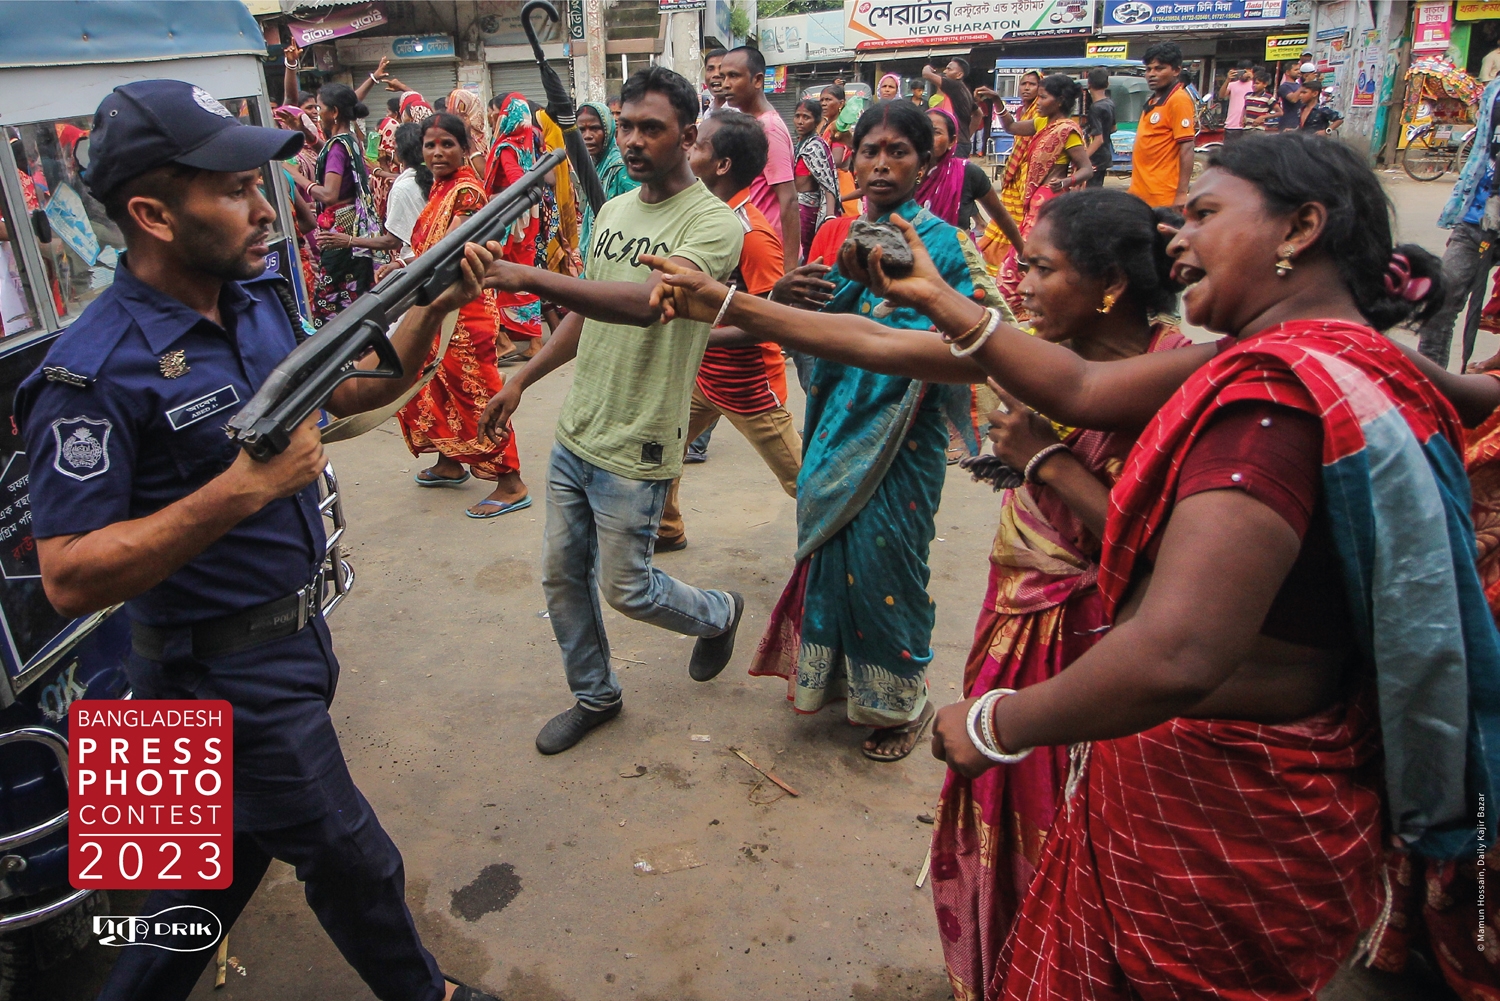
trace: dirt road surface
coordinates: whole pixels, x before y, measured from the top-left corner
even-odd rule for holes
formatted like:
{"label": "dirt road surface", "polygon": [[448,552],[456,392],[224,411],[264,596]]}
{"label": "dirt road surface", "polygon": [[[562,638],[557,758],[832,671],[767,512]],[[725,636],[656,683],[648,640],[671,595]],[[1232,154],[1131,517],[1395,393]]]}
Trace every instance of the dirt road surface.
{"label": "dirt road surface", "polygon": [[[605,613],[615,662],[626,691],[624,715],[561,756],[543,758],[532,745],[539,726],[571,703],[539,584],[546,462],[556,416],[573,374],[569,366],[531,390],[516,419],[525,478],[537,502],[532,509],[485,522],[464,518],[463,509],[488,491],[476,480],[459,489],[420,489],[411,478],[431,460],[410,457],[393,424],[329,450],[343,486],[356,588],[331,620],[342,671],[333,711],[350,769],[405,857],[408,899],[425,942],[448,974],[517,1001],[829,999],[939,1001],[950,997],[928,887],[914,887],[933,828],[917,818],[932,811],[945,772],[923,746],[900,764],[870,763],[858,751],[867,730],[847,726],[841,704],[810,718],[792,713],[779,680],[747,677],[746,665],[792,566],[796,509],[746,442],[726,422],[715,432],[707,464],[688,467],[682,493],[690,547],[658,558],[661,568],[694,584],[741,591],[748,603],[733,662],[717,680],[697,685],[686,674],[692,639]],[[320,930],[290,869],[277,862],[231,934],[228,984],[216,992],[208,969],[192,997],[225,1001],[362,1001],[373,997]],[[944,493],[931,560],[937,626],[930,678],[938,705],[955,700],[985,581],[998,497],[953,467]],[[1452,181],[1420,185],[1397,176],[1389,186],[1402,211],[1404,235],[1441,253],[1443,236],[1432,224]],[[96,947],[56,975],[57,998],[92,997],[111,957]],[[1434,997],[1433,991],[1360,974],[1345,976],[1325,999]],[[737,747],[802,794],[786,796],[731,752]],[[803,404],[789,369],[796,414]]]}

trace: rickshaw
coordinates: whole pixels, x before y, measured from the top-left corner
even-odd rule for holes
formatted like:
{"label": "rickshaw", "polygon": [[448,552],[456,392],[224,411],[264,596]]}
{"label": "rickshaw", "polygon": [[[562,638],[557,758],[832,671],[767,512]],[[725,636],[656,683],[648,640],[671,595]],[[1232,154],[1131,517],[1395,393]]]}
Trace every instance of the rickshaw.
{"label": "rickshaw", "polygon": [[1475,111],[1484,88],[1481,83],[1443,56],[1418,58],[1408,69],[1406,95],[1402,117],[1402,130],[1398,141],[1403,169],[1413,180],[1426,181],[1436,180],[1449,170],[1460,170],[1475,139]]}
{"label": "rickshaw", "polygon": [[[113,608],[73,620],[57,614],[43,592],[30,519],[27,460],[12,413],[15,388],[40,363],[53,339],[112,281],[125,243],[82,181],[94,108],[117,85],[137,79],[172,78],[196,83],[248,123],[271,123],[263,63],[266,52],[262,32],[243,4],[216,2],[0,2],[0,120],[10,159],[0,173],[0,478],[5,485],[0,497],[0,1001],[29,996],[37,977],[88,942],[94,913],[109,913],[105,893],[70,887],[68,876],[68,708],[74,700],[129,698],[123,666],[130,644],[127,619]],[[320,480],[321,508],[329,523],[324,612],[341,600],[354,579],[342,553],[343,511],[332,467]],[[271,238],[270,269],[289,277],[304,303],[295,240],[280,228]],[[281,219],[293,218],[282,171],[266,170],[267,192]]]}

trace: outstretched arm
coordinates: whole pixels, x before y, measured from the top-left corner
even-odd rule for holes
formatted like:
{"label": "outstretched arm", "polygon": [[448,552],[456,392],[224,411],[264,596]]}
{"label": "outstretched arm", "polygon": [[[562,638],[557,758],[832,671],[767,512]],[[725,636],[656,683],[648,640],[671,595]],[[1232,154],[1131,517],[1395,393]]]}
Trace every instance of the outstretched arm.
{"label": "outstretched arm", "polygon": [[[485,287],[510,292],[527,292],[590,318],[605,322],[646,327],[661,320],[661,309],[653,303],[653,292],[660,279],[655,273],[645,282],[607,282],[573,278],[542,269],[515,264],[501,259],[501,245],[492,241],[488,248],[495,257],[486,274]],[[673,257],[672,262],[696,272],[698,267],[688,259]]]}
{"label": "outstretched arm", "polygon": [[[476,244],[467,244],[458,279],[426,307],[413,306],[404,315],[390,339],[402,364],[403,376],[398,379],[355,378],[340,384],[329,398],[327,409],[337,417],[373,410],[391,403],[416,380],[446,315],[478,297],[482,290],[481,279],[490,260],[490,253]],[[378,361],[373,354],[359,361],[355,367],[366,369],[374,367]]]}
{"label": "outstretched arm", "polygon": [[[1204,345],[1107,362],[1088,362],[1065,347],[1047,342],[1002,322],[981,348],[967,358],[957,358],[935,334],[887,328],[859,317],[807,314],[736,296],[722,322],[753,331],[758,337],[874,371],[948,383],[975,383],[988,374],[1021,401],[1062,424],[1101,430],[1140,431],[1192,372],[1215,355],[1215,345]],[[871,271],[863,274],[849,255],[840,262],[840,271],[896,305],[912,306],[932,319],[937,329],[956,339],[989,319],[984,307],[948,286],[932,263],[914,229],[896,214],[891,220],[905,234],[917,263],[911,276],[894,282],[879,268],[880,249],[871,252]],[[668,274],[660,297],[668,310],[712,321],[728,290],[698,274]],[[653,268],[665,263],[653,258]]]}
{"label": "outstretched arm", "polygon": [[1470,428],[1476,427],[1489,418],[1500,405],[1500,378],[1487,374],[1460,374],[1451,372],[1422,355],[1416,349],[1398,344],[1402,351],[1453,405],[1463,425]]}

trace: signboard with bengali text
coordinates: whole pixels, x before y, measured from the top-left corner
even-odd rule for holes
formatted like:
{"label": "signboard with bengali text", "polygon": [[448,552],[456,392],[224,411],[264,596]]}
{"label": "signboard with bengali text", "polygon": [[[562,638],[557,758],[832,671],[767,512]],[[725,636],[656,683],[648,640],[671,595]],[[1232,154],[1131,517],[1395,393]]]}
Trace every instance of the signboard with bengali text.
{"label": "signboard with bengali text", "polygon": [[1454,13],[1455,21],[1468,21],[1494,19],[1500,19],[1500,0],[1471,0],[1466,3],[1461,1],[1455,4]]}
{"label": "signboard with bengali text", "polygon": [[975,45],[1026,38],[1085,36],[1091,34],[1096,3],[1092,0],[1071,3],[1066,0],[844,0],[845,48],[863,51],[922,47]]}
{"label": "signboard with bengali text", "polygon": [[353,9],[345,8],[336,8],[325,17],[315,21],[289,20],[288,26],[293,42],[304,48],[316,43],[330,41],[387,24],[388,20],[382,8],[377,3]]}
{"label": "signboard with bengali text", "polygon": [[1287,23],[1287,0],[1105,0],[1101,31],[1105,34],[1142,33],[1157,31],[1248,29],[1280,26]]}

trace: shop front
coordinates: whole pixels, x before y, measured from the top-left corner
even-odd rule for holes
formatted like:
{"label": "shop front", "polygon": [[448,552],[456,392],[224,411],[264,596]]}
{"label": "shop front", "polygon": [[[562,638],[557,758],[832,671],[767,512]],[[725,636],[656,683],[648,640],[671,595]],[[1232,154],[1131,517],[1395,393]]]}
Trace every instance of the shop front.
{"label": "shop front", "polygon": [[1313,4],[1303,0],[1216,0],[1212,3],[1152,3],[1141,0],[1104,0],[1100,31],[1106,38],[1128,42],[1128,58],[1140,59],[1150,45],[1164,41],[1176,42],[1183,51],[1183,77],[1201,94],[1213,93],[1228,71],[1243,61],[1268,70],[1277,81],[1282,72],[1299,65],[1303,53],[1311,50],[1307,27]]}
{"label": "shop front", "polygon": [[1082,51],[1080,40],[1092,34],[1099,4],[1094,0],[943,0],[875,5],[865,0],[844,0],[844,46],[853,52],[860,78],[873,84],[890,72],[902,78],[902,93],[909,96],[918,85],[929,98],[933,87],[921,74],[925,65],[940,69],[952,58],[962,58],[971,63],[970,86],[988,83],[988,65],[997,53],[1016,54],[1029,51],[1039,55],[1066,54],[1056,50]]}

